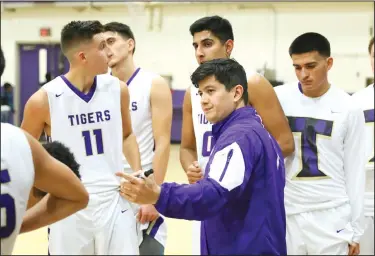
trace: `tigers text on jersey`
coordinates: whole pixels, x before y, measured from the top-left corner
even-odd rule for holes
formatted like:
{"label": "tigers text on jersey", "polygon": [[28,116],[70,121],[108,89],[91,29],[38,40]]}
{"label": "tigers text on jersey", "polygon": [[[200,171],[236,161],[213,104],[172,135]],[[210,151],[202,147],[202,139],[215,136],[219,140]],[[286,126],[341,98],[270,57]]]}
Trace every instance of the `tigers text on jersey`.
{"label": "tigers text on jersey", "polygon": [[367,157],[366,172],[366,181],[365,204],[365,216],[374,216],[374,84],[372,84],[351,96],[362,109],[364,113],[366,128],[366,153]]}
{"label": "tigers text on jersey", "polygon": [[[151,168],[154,155],[154,141],[152,123],[152,117],[150,99],[152,83],[154,78],[158,77],[158,75],[144,70],[138,67],[134,73],[127,82],[129,90],[130,100],[129,108],[130,108],[133,132],[136,137],[139,149],[141,159],[142,169]],[[124,158],[124,170],[130,170],[131,168],[125,157]]]}
{"label": "tigers text on jersey", "polygon": [[31,149],[25,134],[19,128],[9,124],[1,123],[1,193],[0,197],[1,207],[1,229],[0,233],[1,243],[1,255],[11,255],[12,253],[15,242],[20,230],[24,214],[26,210],[30,191],[33,185],[35,175]]}
{"label": "tigers text on jersey", "polygon": [[51,137],[53,141],[59,141],[69,147],[80,165],[80,172],[82,181],[89,193],[96,193],[110,191],[117,191],[120,181],[114,174],[122,169],[122,159],[123,155],[122,151],[123,137],[121,107],[121,94],[120,83],[118,79],[110,75],[105,74],[96,76],[93,86],[87,94],[84,94],[77,89],[63,76],[58,77],[43,86],[48,95],[51,123]]}
{"label": "tigers text on jersey", "polygon": [[[195,86],[191,86],[190,88],[192,111],[192,115],[194,131],[195,136],[196,140],[196,147],[198,159],[199,166],[201,167],[202,172],[204,172],[211,152],[215,144],[215,140],[212,136],[212,125],[206,118],[201,106],[201,98],[199,94],[198,95],[198,90]],[[252,71],[246,71],[248,80],[251,76],[258,74]]]}
{"label": "tigers text on jersey", "polygon": [[317,98],[311,98],[304,95],[298,83],[290,85],[277,86],[275,89],[294,136],[295,146],[295,153],[285,159],[286,171],[285,204],[287,215],[317,210],[321,210],[338,207],[350,201],[351,209],[351,222],[356,236],[360,236],[363,232],[363,203],[365,180],[365,173],[364,169],[365,161],[365,126],[363,112],[354,103],[351,96],[341,89],[331,86],[325,94]]}

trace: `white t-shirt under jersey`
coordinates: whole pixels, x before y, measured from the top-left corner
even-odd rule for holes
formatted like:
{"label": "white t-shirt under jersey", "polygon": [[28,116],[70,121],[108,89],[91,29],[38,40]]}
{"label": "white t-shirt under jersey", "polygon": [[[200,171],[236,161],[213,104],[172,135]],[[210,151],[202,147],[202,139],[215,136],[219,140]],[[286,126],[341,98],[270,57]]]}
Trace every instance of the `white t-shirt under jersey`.
{"label": "white t-shirt under jersey", "polygon": [[34,166],[31,149],[25,134],[19,128],[9,124],[1,123],[1,193],[0,197],[1,207],[1,246],[0,250],[2,255],[11,255],[13,250],[16,239],[19,233],[26,209],[30,191],[33,185],[35,175]]}
{"label": "white t-shirt under jersey", "polygon": [[353,98],[363,111],[364,112],[366,128],[366,153],[367,157],[366,170],[366,181],[365,204],[365,216],[374,216],[374,83],[352,95]]}

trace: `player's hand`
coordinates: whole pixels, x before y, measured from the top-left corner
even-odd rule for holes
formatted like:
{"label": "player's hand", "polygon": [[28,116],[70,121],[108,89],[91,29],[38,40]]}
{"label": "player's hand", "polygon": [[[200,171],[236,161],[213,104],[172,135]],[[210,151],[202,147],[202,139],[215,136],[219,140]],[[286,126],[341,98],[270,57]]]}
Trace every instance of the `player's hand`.
{"label": "player's hand", "polygon": [[124,179],[121,183],[120,190],[120,194],[129,201],[135,203],[143,205],[146,204],[155,204],[159,198],[160,194],[160,188],[155,182],[152,174],[148,177],[142,178],[138,178],[134,176],[135,174],[130,175],[123,172],[117,172],[115,175]]}
{"label": "player's hand", "polygon": [[352,242],[354,243],[350,244],[349,245],[349,252],[348,254],[349,256],[354,255],[359,255],[360,251],[360,247],[359,243]]}
{"label": "player's hand", "polygon": [[145,224],[147,222],[151,222],[155,220],[159,217],[159,214],[154,206],[150,204],[146,205],[141,205],[140,209],[139,209],[137,217],[137,221],[141,223],[141,224]]}
{"label": "player's hand", "polygon": [[188,179],[188,180],[190,184],[194,184],[195,183],[203,178],[203,173],[197,161],[194,161],[188,168],[187,172],[186,172]]}

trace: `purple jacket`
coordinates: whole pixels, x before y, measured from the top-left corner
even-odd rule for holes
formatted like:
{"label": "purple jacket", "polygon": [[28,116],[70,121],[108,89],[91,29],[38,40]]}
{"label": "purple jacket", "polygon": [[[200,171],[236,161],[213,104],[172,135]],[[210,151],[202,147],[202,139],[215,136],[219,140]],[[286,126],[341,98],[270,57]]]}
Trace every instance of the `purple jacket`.
{"label": "purple jacket", "polygon": [[286,224],[284,202],[285,170],[281,151],[275,139],[266,131],[254,109],[250,107],[244,107],[234,111],[227,118],[213,126],[212,132],[216,142],[207,165],[204,179],[192,185],[181,185],[174,183],[162,183],[160,197],[155,206],[158,211],[165,216],[173,218],[202,221],[201,236],[201,255],[216,254],[248,254],[287,255],[286,246]]}

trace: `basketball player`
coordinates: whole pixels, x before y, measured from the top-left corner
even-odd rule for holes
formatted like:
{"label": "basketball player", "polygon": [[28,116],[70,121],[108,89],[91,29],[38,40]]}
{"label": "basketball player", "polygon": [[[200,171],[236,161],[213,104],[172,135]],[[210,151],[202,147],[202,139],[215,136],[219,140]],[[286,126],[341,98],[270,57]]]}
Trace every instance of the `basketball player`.
{"label": "basketball player", "polygon": [[[363,255],[374,255],[375,251],[374,250],[374,114],[374,84],[372,84],[367,87],[354,94],[353,98],[362,109],[364,113],[366,128],[366,158],[367,162],[366,167],[366,179],[365,206],[364,211],[366,228],[364,233],[360,242],[361,247],[360,254]],[[368,49],[370,56],[372,70],[374,74],[374,37],[370,41]]]}
{"label": "basketball player", "polygon": [[[18,234],[35,230],[65,218],[70,215],[86,207],[89,200],[89,196],[83,185],[67,166],[50,156],[37,140],[17,127],[9,124],[1,123],[1,193],[0,197],[1,219],[1,227],[0,231],[1,245],[0,251],[2,255],[11,255]],[[27,202],[30,190],[34,186],[50,194],[33,207],[26,211]]]}
{"label": "basketball player", "polygon": [[213,123],[212,132],[216,140],[216,144],[210,156],[204,178],[194,184],[186,185],[179,185],[175,183],[163,183],[160,187],[150,178],[146,178],[147,184],[141,179],[122,173],[117,174],[125,178],[130,182],[124,182],[121,191],[128,200],[139,203],[155,203],[156,210],[168,217],[191,220],[202,220],[201,241],[201,255],[286,255],[284,198],[285,170],[280,149],[275,139],[267,132],[255,110],[248,106],[247,81],[245,72],[242,66],[232,59],[224,58],[206,62],[199,66],[192,76],[192,84],[199,88],[202,107],[207,120]]}
{"label": "basketball player", "polygon": [[[135,48],[135,38],[129,26],[118,22],[112,22],[105,25],[105,33],[107,44],[111,51],[109,62],[112,75],[127,83],[129,90],[131,106],[130,106],[132,122],[132,127],[138,143],[140,151],[142,168],[144,170],[154,169],[155,181],[160,185],[164,180],[168,163],[170,151],[170,145],[172,114],[172,99],[169,86],[165,80],[160,76],[136,66],[133,59]],[[140,227],[143,234],[140,234],[141,241],[140,250],[140,255],[160,255],[164,254],[164,250],[167,232],[165,223],[162,217],[160,217],[154,206],[150,204],[141,206],[135,210],[138,220],[142,224]],[[130,173],[133,171],[125,160],[124,166],[125,172]]]}
{"label": "basketball player", "polygon": [[333,64],[329,41],[323,36],[317,33],[308,32],[299,36],[291,44],[289,51],[299,82],[291,85],[285,85],[276,87],[277,94],[295,137],[295,154],[285,158],[286,172],[285,204],[287,216],[287,243],[288,255],[296,254],[301,255],[358,255],[360,238],[364,231],[363,220],[363,201],[365,181],[365,125],[363,113],[356,105],[348,93],[328,82],[328,73]]}
{"label": "basketball player", "polygon": [[[198,89],[191,85],[187,90],[184,98],[183,109],[182,134],[180,153],[180,160],[183,168],[187,174],[189,182],[193,183],[202,178],[204,174],[205,167],[215,142],[211,129],[212,125],[207,121],[200,105],[201,98],[198,93]],[[254,107],[261,117],[266,128],[278,142],[282,150],[283,155],[287,156],[294,151],[294,144],[293,137],[282,109],[272,86],[264,77],[253,72],[247,72],[248,82],[248,94],[249,104]],[[195,50],[195,54],[198,64],[217,58],[229,58],[234,46],[234,39],[232,27],[228,20],[218,16],[212,16],[199,19],[190,26],[190,32],[193,38],[193,46]],[[193,223],[193,254],[199,254],[200,228],[199,223]]]}
{"label": "basketball player", "polygon": [[69,217],[50,226],[49,245],[49,253],[62,255],[69,254],[81,255],[86,254],[96,255],[125,254],[139,254],[137,243],[136,223],[128,202],[121,198],[118,191],[120,180],[113,174],[122,169],[122,159],[124,153],[133,170],[140,170],[141,166],[137,142],[131,127],[131,119],[129,111],[129,96],[126,84],[114,77],[106,74],[108,58],[110,51],[106,46],[103,25],[97,21],[72,21],[63,28],[61,34],[61,47],[70,64],[69,72],[50,81],[34,94],[26,103],[22,128],[31,133],[35,138],[39,138],[44,129],[53,141],[58,140],[71,149],[80,165],[80,172],[82,181],[90,195],[90,201],[87,208]]}

